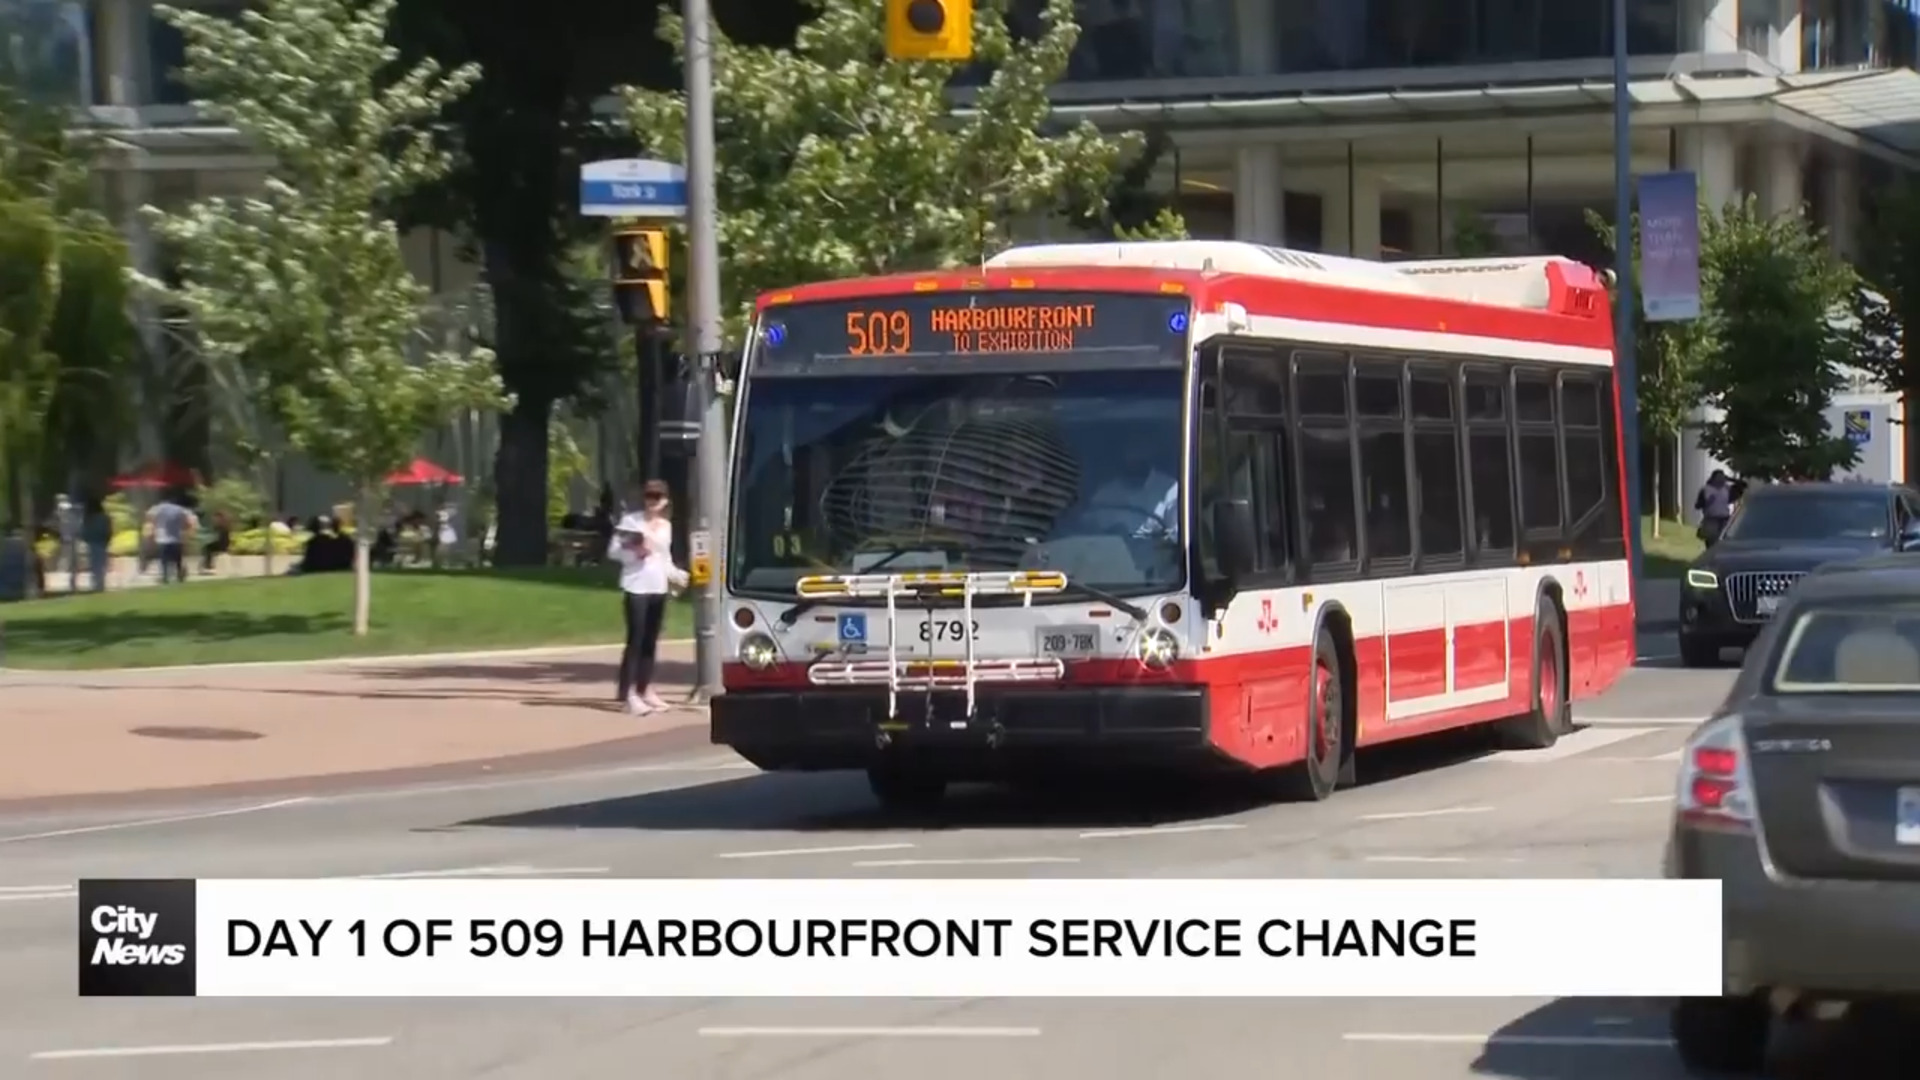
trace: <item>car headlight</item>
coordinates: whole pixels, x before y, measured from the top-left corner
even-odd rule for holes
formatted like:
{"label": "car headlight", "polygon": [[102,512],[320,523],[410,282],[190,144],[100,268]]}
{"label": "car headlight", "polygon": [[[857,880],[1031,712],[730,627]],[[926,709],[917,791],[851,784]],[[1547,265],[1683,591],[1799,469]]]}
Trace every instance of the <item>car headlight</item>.
{"label": "car headlight", "polygon": [[1155,626],[1148,628],[1141,633],[1136,645],[1137,655],[1141,664],[1150,670],[1165,671],[1179,656],[1179,642],[1176,636],[1165,628]]}
{"label": "car headlight", "polygon": [[1719,584],[1717,574],[1709,570],[1697,569],[1689,569],[1686,573],[1686,582],[1689,587],[1697,589],[1708,590],[1716,589]]}
{"label": "car headlight", "polygon": [[742,639],[738,650],[741,661],[755,671],[767,670],[778,661],[778,650],[773,640],[764,633],[752,633]]}

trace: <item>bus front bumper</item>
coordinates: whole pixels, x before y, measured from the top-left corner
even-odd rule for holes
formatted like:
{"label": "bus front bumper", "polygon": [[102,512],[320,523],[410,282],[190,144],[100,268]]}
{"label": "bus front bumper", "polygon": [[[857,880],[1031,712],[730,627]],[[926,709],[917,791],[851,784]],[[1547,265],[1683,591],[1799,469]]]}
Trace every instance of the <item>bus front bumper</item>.
{"label": "bus front bumper", "polygon": [[1023,762],[1171,766],[1217,759],[1208,742],[1209,695],[1201,686],[1001,688],[986,683],[977,688],[974,714],[968,717],[964,693],[901,691],[891,718],[884,688],[819,688],[729,691],[712,699],[711,742],[729,747],[759,767],[770,770],[817,770],[865,768],[889,753],[923,757],[951,765],[956,775],[991,775]]}

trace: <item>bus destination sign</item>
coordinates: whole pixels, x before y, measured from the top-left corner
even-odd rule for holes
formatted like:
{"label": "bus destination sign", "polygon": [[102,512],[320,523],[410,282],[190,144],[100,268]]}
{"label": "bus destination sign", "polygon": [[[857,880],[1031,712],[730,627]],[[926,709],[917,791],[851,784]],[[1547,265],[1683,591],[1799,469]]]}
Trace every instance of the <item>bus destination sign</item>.
{"label": "bus destination sign", "polygon": [[916,295],[814,303],[768,308],[762,335],[770,359],[799,361],[838,358],[872,358],[917,356],[1042,354],[1118,348],[1184,349],[1188,306],[1186,299],[1135,294],[1049,293],[1023,291],[956,295]]}

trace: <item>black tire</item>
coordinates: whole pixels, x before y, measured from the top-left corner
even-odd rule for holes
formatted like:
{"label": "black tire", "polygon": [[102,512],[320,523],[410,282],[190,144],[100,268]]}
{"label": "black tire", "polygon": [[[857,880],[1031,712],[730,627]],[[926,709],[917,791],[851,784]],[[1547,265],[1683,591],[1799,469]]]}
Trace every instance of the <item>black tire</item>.
{"label": "black tire", "polygon": [[925,812],[937,808],[944,799],[948,786],[948,779],[937,774],[896,765],[874,765],[867,772],[870,789],[884,809],[899,812]]}
{"label": "black tire", "polygon": [[1333,635],[1323,627],[1317,634],[1308,690],[1307,753],[1304,760],[1282,768],[1275,776],[1276,795],[1288,801],[1321,801],[1332,795],[1339,785],[1350,752],[1347,743],[1349,703],[1347,699],[1344,665]]}
{"label": "black tire", "polygon": [[1683,635],[1679,639],[1680,656],[1684,667],[1691,668],[1707,668],[1721,666],[1721,650],[1716,644]]}
{"label": "black tire", "polygon": [[1530,683],[1529,712],[1508,721],[1502,730],[1503,742],[1512,749],[1545,749],[1557,744],[1557,739],[1571,730],[1571,713],[1568,698],[1568,678],[1564,623],[1556,605],[1544,596],[1538,600],[1534,621],[1534,643]]}
{"label": "black tire", "polygon": [[1764,1067],[1772,1016],[1763,1000],[1751,997],[1682,998],[1675,1003],[1670,1014],[1670,1032],[1682,1064],[1692,1073],[1710,1075],[1758,1075]]}

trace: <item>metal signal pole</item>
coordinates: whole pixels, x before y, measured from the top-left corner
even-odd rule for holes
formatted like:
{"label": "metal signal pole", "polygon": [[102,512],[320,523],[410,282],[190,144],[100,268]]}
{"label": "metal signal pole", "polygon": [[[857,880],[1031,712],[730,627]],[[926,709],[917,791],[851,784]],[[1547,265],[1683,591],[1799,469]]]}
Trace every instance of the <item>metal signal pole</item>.
{"label": "metal signal pole", "polygon": [[[1635,318],[1638,301],[1632,255],[1634,247],[1633,210],[1634,198],[1631,162],[1628,25],[1626,0],[1612,0],[1613,29],[1614,145],[1616,200],[1615,268],[1617,304],[1615,314],[1616,350],[1615,374],[1620,407],[1620,438],[1625,464],[1624,483],[1628,512],[1625,531],[1634,590],[1637,596],[1643,568],[1640,517],[1641,448],[1638,410]],[[1638,634],[1636,628],[1634,656],[1638,656]]]}
{"label": "metal signal pole", "polygon": [[695,701],[720,693],[722,660],[718,630],[722,616],[722,559],[727,498],[729,437],[725,403],[718,392],[721,375],[722,335],[717,233],[711,15],[708,0],[683,0],[687,132],[689,334],[693,353],[692,374],[702,426],[698,443],[695,526],[690,545],[690,564],[698,582],[703,560],[706,568],[697,605]]}

